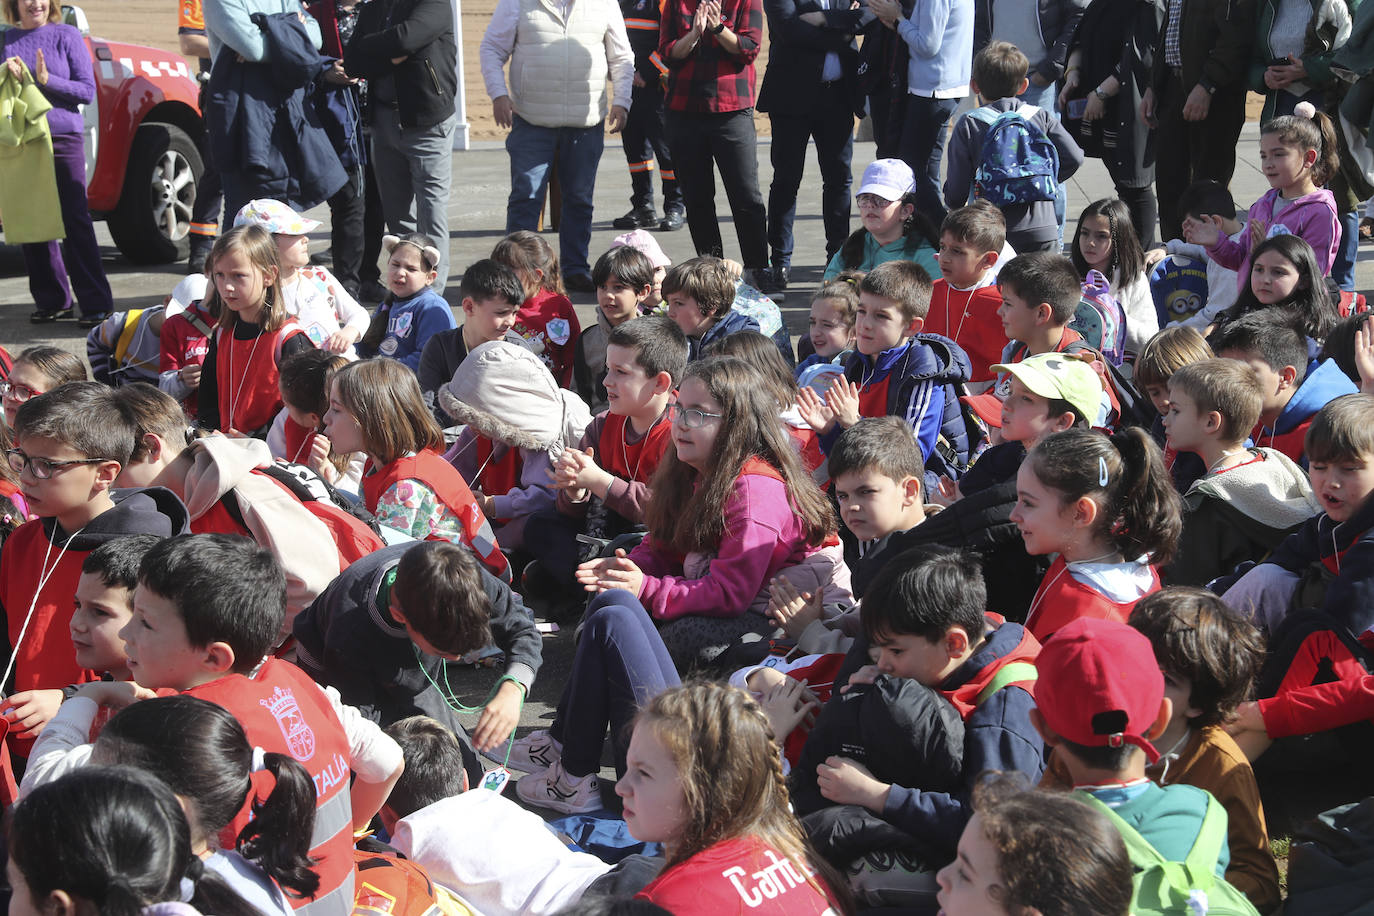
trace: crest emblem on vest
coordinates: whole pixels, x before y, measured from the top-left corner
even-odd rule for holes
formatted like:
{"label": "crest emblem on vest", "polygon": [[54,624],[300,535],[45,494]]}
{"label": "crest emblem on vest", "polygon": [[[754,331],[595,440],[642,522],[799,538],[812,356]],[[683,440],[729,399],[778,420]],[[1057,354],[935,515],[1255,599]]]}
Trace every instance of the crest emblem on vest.
{"label": "crest emblem on vest", "polygon": [[305,762],[313,756],[316,746],[313,730],[309,727],[299,706],[291,690],[277,687],[268,699],[260,700],[260,704],[272,713],[287,743],[290,752],[298,761]]}

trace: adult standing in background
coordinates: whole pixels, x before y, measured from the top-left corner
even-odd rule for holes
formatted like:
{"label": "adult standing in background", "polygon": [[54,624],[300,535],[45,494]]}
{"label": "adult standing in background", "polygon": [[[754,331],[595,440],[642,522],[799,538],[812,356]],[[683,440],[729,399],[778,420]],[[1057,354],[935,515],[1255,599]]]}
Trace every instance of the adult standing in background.
{"label": "adult standing in background", "polygon": [[449,275],[450,242],[448,209],[452,172],[453,139],[457,123],[455,100],[457,85],[453,9],[449,0],[372,0],[361,6],[351,38],[344,43],[344,71],[348,76],[368,80],[368,104],[373,168],[389,232],[399,235],[417,231],[435,240],[440,256],[432,289],[441,295]]}
{"label": "adult standing in background", "polygon": [[[201,131],[199,150],[202,161],[202,173],[196,188],[196,195],[190,219],[187,274],[202,273],[205,260],[217,236],[222,206],[222,190],[220,176],[209,149],[208,131]],[[197,77],[199,85],[198,103],[204,117],[207,107],[206,93],[211,64],[209,43],[204,25],[201,0],[182,0],[179,6],[178,29],[179,52],[184,56],[196,58],[198,65]]]}
{"label": "adult standing in background", "polygon": [[903,18],[899,0],[870,0],[869,9],[889,28],[895,30],[908,47],[906,112],[899,146],[901,158],[909,164],[916,176],[917,209],[938,226],[946,212],[940,191],[940,169],[947,135],[945,130],[960,101],[968,95],[973,52],[973,0],[916,0],[908,18]]}
{"label": "adult standing in background", "polygon": [[819,8],[809,0],[763,0],[771,39],[768,64],[759,94],[758,110],[768,113],[772,130],[771,157],[773,176],[768,202],[768,228],[772,262],[771,276],[759,277],[763,292],[776,292],[787,289],[794,241],[793,229],[797,200],[809,142],[813,138],[822,182],[822,217],[826,240],[825,264],[850,235],[853,134],[855,114],[862,115],[864,105],[857,77],[858,51],[855,37],[867,12],[840,0],[819,0]]}
{"label": "adult standing in background", "polygon": [[63,241],[30,242],[22,246],[35,311],[29,316],[32,323],[48,323],[71,312],[73,287],[81,310],[80,326],[94,328],[113,311],[112,293],[104,271],[88,207],[84,139],[84,120],[78,106],[94,101],[95,86],[90,57],[79,30],[61,22],[61,7],[52,0],[4,0],[5,19],[15,27],[0,35],[0,42],[11,76],[18,81],[26,68],[44,97],[53,106],[46,115],[51,138],[59,204],[66,236]]}
{"label": "adult standing in background", "polygon": [[993,39],[1011,42],[1030,60],[1029,87],[1019,98],[1025,103],[1053,112],[1056,100],[1056,83],[1064,76],[1069,48],[1079,22],[1088,4],[1088,0],[975,0],[974,49],[975,54]]}
{"label": "adult standing in background", "polygon": [[1254,0],[1167,0],[1164,22],[1154,53],[1152,77],[1140,104],[1140,118],[1167,140],[1158,144],[1156,166],[1161,231],[1165,240],[1182,237],[1182,215],[1177,206],[1184,190],[1195,180],[1212,179],[1227,187],[1234,173],[1236,150],[1245,115],[1245,100],[1248,59],[1254,28]]}
{"label": "adult standing in background", "polygon": [[[559,256],[565,289],[578,292],[594,292],[588,255],[593,214],[593,193],[607,125],[613,134],[624,128],[631,98],[634,63],[620,6],[613,0],[499,0],[480,46],[481,69],[497,125],[511,129],[506,141],[511,173],[511,191],[508,199],[506,231],[537,230],[553,165],[557,161],[562,204],[559,229]],[[511,63],[509,90],[503,68],[508,59]],[[608,113],[607,76],[614,86]]]}
{"label": "adult standing in background", "polygon": [[768,268],[767,213],[759,188],[753,110],[755,94],[755,63],[762,39],[763,15],[761,0],[665,0],[658,52],[669,68],[666,103],[666,129],[687,208],[687,220],[697,255],[723,256],[723,245],[715,205],[715,170],[718,166],[735,226],[747,284],[757,287]]}

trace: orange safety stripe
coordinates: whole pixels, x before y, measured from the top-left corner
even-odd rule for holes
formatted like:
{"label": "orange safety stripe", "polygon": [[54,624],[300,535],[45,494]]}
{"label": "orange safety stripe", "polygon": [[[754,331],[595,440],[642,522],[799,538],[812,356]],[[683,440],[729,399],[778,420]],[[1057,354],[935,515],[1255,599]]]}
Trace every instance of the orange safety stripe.
{"label": "orange safety stripe", "polygon": [[665,181],[676,180],[675,172],[671,170],[662,170],[660,174],[661,175],[661,179]]}
{"label": "orange safety stripe", "polygon": [[631,173],[653,171],[653,161],[644,161],[642,162],[629,162],[629,169]]}
{"label": "orange safety stripe", "polygon": [[667,75],[668,69],[657,51],[654,51],[650,56],[650,61],[657,70],[663,75]]}
{"label": "orange safety stripe", "polygon": [[626,29],[634,29],[656,31],[659,29],[659,22],[654,20],[644,19],[634,19],[626,18],[625,23]]}
{"label": "orange safety stripe", "polygon": [[212,236],[217,235],[218,227],[216,223],[205,223],[191,222],[189,228],[190,234]]}

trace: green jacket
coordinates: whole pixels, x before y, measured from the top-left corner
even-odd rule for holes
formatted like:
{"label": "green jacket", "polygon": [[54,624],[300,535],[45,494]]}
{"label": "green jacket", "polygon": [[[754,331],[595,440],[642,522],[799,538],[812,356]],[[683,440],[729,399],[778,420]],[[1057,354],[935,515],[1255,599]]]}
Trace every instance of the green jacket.
{"label": "green jacket", "polygon": [[6,241],[10,244],[42,242],[66,237],[57,190],[52,143],[46,114],[53,106],[44,96],[21,60],[22,76],[16,80],[7,67],[0,68],[0,218],[3,222]]}
{"label": "green jacket", "polygon": [[[1313,15],[1307,29],[1300,58],[1307,72],[1306,84],[1312,88],[1325,88],[1334,82],[1330,66],[1337,50],[1343,46],[1351,35],[1351,23],[1361,0],[1310,0]],[[1251,90],[1267,96],[1264,118],[1271,118],[1274,92],[1264,84],[1264,73],[1275,56],[1268,42],[1280,0],[1256,0],[1254,40],[1250,57],[1249,84]]]}

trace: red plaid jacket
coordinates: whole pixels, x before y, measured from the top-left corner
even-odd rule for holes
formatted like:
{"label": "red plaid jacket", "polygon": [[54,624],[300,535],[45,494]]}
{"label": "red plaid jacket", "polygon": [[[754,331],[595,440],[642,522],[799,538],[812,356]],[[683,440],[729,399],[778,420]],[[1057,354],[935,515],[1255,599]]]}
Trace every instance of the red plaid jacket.
{"label": "red plaid jacket", "polygon": [[761,0],[722,0],[722,22],[739,37],[741,52],[738,56],[727,53],[711,34],[704,34],[695,50],[685,59],[673,60],[670,53],[675,42],[690,31],[697,0],[665,0],[660,31],[659,55],[669,68],[665,105],[669,110],[698,113],[732,112],[754,107],[756,77],[754,62],[760,50],[764,17]]}

